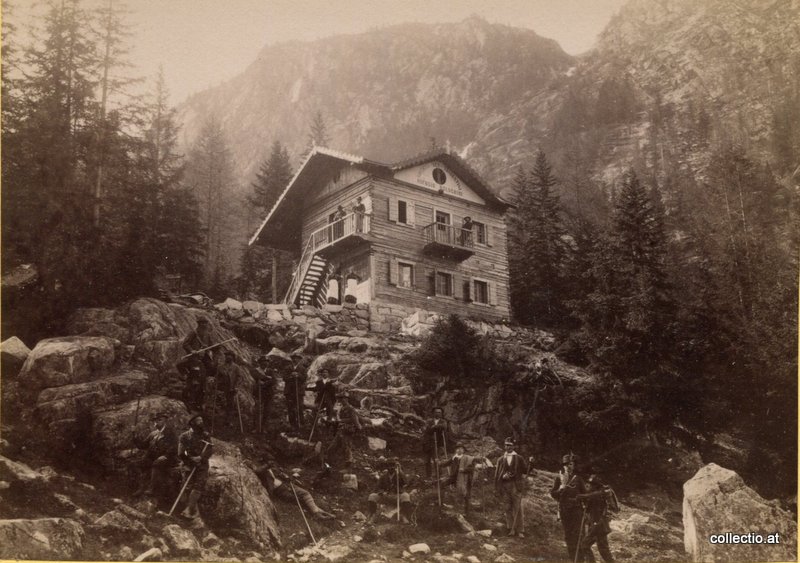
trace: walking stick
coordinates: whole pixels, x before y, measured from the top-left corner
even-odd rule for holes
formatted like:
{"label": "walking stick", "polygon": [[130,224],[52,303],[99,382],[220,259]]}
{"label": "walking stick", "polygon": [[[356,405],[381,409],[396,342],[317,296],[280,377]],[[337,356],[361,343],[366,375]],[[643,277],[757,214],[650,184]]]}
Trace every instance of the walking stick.
{"label": "walking stick", "polygon": [[301,513],[301,514],[313,543],[316,547],[317,544],[310,526],[307,520],[304,512],[291,479],[289,479],[289,483]]}
{"label": "walking stick", "polygon": [[[184,483],[179,493],[179,494],[167,515],[171,516],[179,502],[188,484],[195,473],[197,468],[195,465],[187,478]],[[204,453],[210,442],[203,441],[204,446],[200,453],[201,458]]]}
{"label": "walking stick", "polygon": [[217,399],[217,383],[218,379],[216,375],[214,378],[214,383],[212,395],[212,405],[211,428],[211,434],[215,433],[214,432],[214,425],[216,409]]}
{"label": "walking stick", "polygon": [[574,563],[577,563],[579,556],[581,552],[581,536],[583,531],[586,513],[586,508],[583,506],[583,510],[581,522],[578,534],[578,540],[576,544],[575,552]]}
{"label": "walking stick", "polygon": [[302,413],[299,390],[299,380],[295,387],[295,393],[297,412],[297,426],[299,430],[302,426]]}
{"label": "walking stick", "polygon": [[309,436],[308,441],[311,442],[315,428],[319,415],[319,413],[321,409],[321,402],[320,404],[316,410],[316,412],[315,416]]}
{"label": "walking stick", "polygon": [[238,394],[235,394],[234,397],[238,415],[238,417],[240,428],[241,433],[244,434],[244,432],[241,413],[238,398]]}
{"label": "walking stick", "polygon": [[435,430],[434,433],[434,439],[435,451],[434,462],[436,470],[437,490],[438,500],[438,504],[441,511],[442,505],[441,487],[440,480],[440,474],[438,460],[438,441]]}
{"label": "walking stick", "polygon": [[260,382],[257,383],[258,387],[258,433],[261,434],[262,432],[262,405],[261,386]]}
{"label": "walking stick", "polygon": [[401,521],[400,510],[400,494],[399,471],[399,464],[395,465],[396,473],[396,478],[397,500],[397,519],[399,523]]}
{"label": "walking stick", "polygon": [[[446,436],[446,432],[443,432],[443,445],[445,460],[446,458],[449,462],[449,458],[447,451]],[[449,463],[448,463],[447,468],[447,472],[449,477],[451,474],[451,468]]]}

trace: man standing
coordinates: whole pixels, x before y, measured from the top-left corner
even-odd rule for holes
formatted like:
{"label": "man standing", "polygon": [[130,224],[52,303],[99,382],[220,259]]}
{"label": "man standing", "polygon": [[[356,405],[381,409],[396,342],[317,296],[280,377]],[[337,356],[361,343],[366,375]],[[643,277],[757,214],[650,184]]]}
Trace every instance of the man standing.
{"label": "man standing", "polygon": [[494,483],[496,489],[507,506],[506,515],[506,523],[509,536],[524,537],[524,525],[522,507],[522,499],[525,475],[527,474],[527,463],[515,450],[515,443],[512,437],[507,437],[504,442],[505,453],[497,460]]}
{"label": "man standing", "polygon": [[356,410],[349,401],[349,392],[343,389],[338,396],[340,407],[338,418],[336,422],[336,431],[333,439],[325,451],[325,460],[329,459],[333,457],[344,459],[344,463],[349,465],[353,463],[352,442],[353,436],[362,431],[362,426],[359,415]]}
{"label": "man standing", "polygon": [[293,369],[290,373],[284,376],[284,398],[289,422],[295,429],[299,430],[303,420],[303,399],[305,391],[306,379],[305,375],[297,369]]}
{"label": "man standing", "polygon": [[618,510],[616,503],[612,502],[610,508],[607,500],[609,495],[613,495],[613,491],[604,485],[597,475],[591,475],[587,481],[589,493],[576,495],[578,500],[585,503],[586,517],[588,527],[585,538],[581,542],[582,547],[587,553],[587,561],[592,561],[591,546],[596,543],[602,560],[606,563],[613,563],[614,559],[609,546],[607,536],[611,531],[608,514],[609,508]]}
{"label": "man standing", "polygon": [[405,492],[406,478],[399,461],[395,460],[392,467],[385,467],[378,477],[376,491],[372,493],[368,496],[368,523],[373,523],[378,515],[378,508],[382,503],[391,499],[399,503],[400,513],[399,517],[402,523],[408,524],[412,518],[412,508],[409,494]]}
{"label": "man standing", "polygon": [[474,224],[471,217],[467,216],[463,218],[460,236],[460,242],[462,246],[473,246],[473,234],[472,232]]}
{"label": "man standing", "polygon": [[271,407],[274,396],[276,382],[274,375],[274,370],[269,367],[269,361],[267,356],[261,356],[258,360],[255,372],[256,385],[255,388],[256,394],[255,398],[258,409],[256,425],[257,430],[261,431],[268,421]]}
{"label": "man standing", "polygon": [[205,430],[203,418],[200,414],[194,414],[189,420],[189,429],[180,435],[178,442],[178,456],[187,471],[195,471],[187,486],[189,493],[187,504],[181,515],[187,518],[195,518],[200,516],[197,504],[207,482],[209,467],[209,460],[213,449],[210,434]]}
{"label": "man standing", "polygon": [[571,453],[563,456],[562,460],[563,468],[559,473],[551,490],[551,496],[558,501],[560,519],[563,527],[569,560],[576,561],[576,551],[581,550],[577,555],[577,561],[582,561],[586,558],[589,562],[594,560],[590,550],[583,549],[579,544],[579,536],[582,535],[583,511],[581,503],[578,496],[587,493],[586,484],[577,471],[578,456]]}
{"label": "man standing", "polygon": [[184,394],[185,402],[195,408],[202,408],[206,378],[215,376],[216,359],[213,350],[203,350],[213,345],[210,323],[205,317],[199,317],[197,321],[197,328],[184,339],[182,345],[184,350],[189,356],[178,363],[178,369],[186,378],[186,388]]}
{"label": "man standing", "polygon": [[315,403],[318,412],[324,410],[327,419],[332,421],[334,418],[334,409],[336,402],[336,381],[330,377],[330,371],[326,368],[319,369],[319,378],[309,389],[315,391],[316,395]]}
{"label": "man standing", "polygon": [[364,216],[366,212],[366,207],[362,200],[362,196],[358,196],[355,203],[352,208],[352,211],[355,217],[356,227],[356,233],[362,233],[364,228]]}
{"label": "man standing", "polygon": [[430,479],[432,472],[432,462],[436,464],[439,454],[439,450],[447,453],[447,441],[450,434],[449,423],[444,418],[442,408],[436,406],[433,410],[433,417],[427,421],[426,426],[422,434],[422,447],[425,460],[426,476]]}
{"label": "man standing", "polygon": [[225,406],[226,420],[230,423],[231,417],[235,420],[237,416],[236,401],[236,394],[240,376],[239,367],[235,362],[235,354],[231,351],[226,351],[224,355],[224,361],[218,370],[219,383],[225,397]]}
{"label": "man standing", "polygon": [[482,459],[475,456],[466,455],[465,448],[462,444],[455,445],[455,452],[453,456],[445,465],[449,467],[450,472],[449,476],[442,478],[442,485],[454,485],[459,498],[463,500],[464,510],[464,516],[468,516],[469,512],[471,495],[475,466]]}
{"label": "man standing", "polygon": [[333,216],[333,233],[332,240],[336,240],[344,236],[344,221],[343,221],[346,216],[346,212],[341,204],[339,205],[336,211]]}

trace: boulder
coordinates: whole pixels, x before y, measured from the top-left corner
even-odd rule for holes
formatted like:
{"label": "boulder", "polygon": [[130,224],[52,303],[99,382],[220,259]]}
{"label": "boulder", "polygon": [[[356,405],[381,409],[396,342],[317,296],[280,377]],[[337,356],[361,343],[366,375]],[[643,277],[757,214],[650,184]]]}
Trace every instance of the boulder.
{"label": "boulder", "polygon": [[0,559],[26,559],[53,560],[78,559],[83,546],[84,531],[81,525],[74,520],[62,518],[43,518],[39,519],[22,519],[0,520]]}
{"label": "boulder", "polygon": [[133,530],[146,532],[146,530],[141,522],[132,520],[123,513],[116,510],[112,510],[104,514],[94,522],[93,527],[105,533],[126,533]]}
{"label": "boulder", "polygon": [[91,437],[99,463],[106,467],[120,467],[135,449],[134,436],[146,436],[152,428],[157,415],[166,415],[169,425],[181,431],[185,428],[189,413],[181,401],[161,396],[152,395],[94,412],[92,420]]}
{"label": "boulder", "polygon": [[192,532],[185,530],[176,524],[165,525],[162,531],[163,537],[169,546],[172,553],[185,556],[191,556],[200,552],[200,545]]}
{"label": "boulder", "polygon": [[242,307],[248,314],[253,315],[266,309],[266,305],[260,302],[251,300],[246,301],[242,302]]}
{"label": "boulder", "polygon": [[47,480],[43,475],[27,466],[26,464],[14,461],[3,456],[0,456],[0,479],[9,483],[18,482],[27,484],[32,483],[43,483]]}
{"label": "boulder", "polygon": [[[700,469],[695,476],[684,484],[683,517],[685,551],[694,562],[745,561],[789,561],[797,559],[797,523],[791,514],[781,509],[776,502],[767,501],[747,486],[738,474],[712,463]],[[723,543],[712,543],[711,536],[727,532],[741,534],[758,534],[764,542],[758,544],[750,543],[731,543],[730,538]],[[770,535],[778,533],[780,543],[768,543]]]}
{"label": "boulder", "polygon": [[142,553],[134,559],[135,562],[152,561],[161,561],[163,557],[162,551],[158,547],[153,547]]}
{"label": "boulder", "polygon": [[67,333],[71,335],[92,336],[105,336],[126,343],[130,341],[130,329],[127,317],[117,310],[101,308],[81,308],[72,313],[67,322]]}
{"label": "boulder", "polygon": [[385,364],[381,362],[369,362],[361,365],[357,374],[352,380],[350,384],[356,387],[362,388],[381,389],[386,389],[388,382],[388,377]]}
{"label": "boulder", "polygon": [[418,553],[430,553],[430,547],[425,543],[418,543],[409,546],[408,551],[413,554]]}
{"label": "boulder", "polygon": [[28,356],[18,376],[20,383],[33,399],[42,389],[89,381],[105,376],[115,359],[115,341],[106,337],[94,337],[73,336],[45,339],[39,342]]}
{"label": "boulder", "polygon": [[169,369],[176,366],[177,364],[186,353],[183,347],[182,341],[176,338],[167,339],[151,340],[137,343],[134,349],[134,356],[146,360],[158,369]]}
{"label": "boulder", "polygon": [[129,401],[145,393],[149,377],[136,369],[121,375],[99,379],[94,381],[44,389],[39,395],[36,406],[42,423],[46,424],[53,440],[57,440],[71,432],[81,419],[95,409]]}
{"label": "boulder", "polygon": [[280,536],[277,520],[277,513],[267,492],[254,472],[245,464],[241,453],[238,448],[226,442],[214,439],[214,453],[210,459],[210,467],[209,476],[205,491],[200,502],[200,510],[207,523],[213,528],[227,532],[230,528],[237,528],[264,549],[280,548]]}
{"label": "boulder", "polygon": [[16,377],[31,351],[19,338],[13,336],[0,343],[0,367],[5,378],[9,379]]}
{"label": "boulder", "polygon": [[370,436],[367,437],[368,445],[369,449],[373,451],[381,451],[386,449],[387,444],[386,440],[379,438]]}

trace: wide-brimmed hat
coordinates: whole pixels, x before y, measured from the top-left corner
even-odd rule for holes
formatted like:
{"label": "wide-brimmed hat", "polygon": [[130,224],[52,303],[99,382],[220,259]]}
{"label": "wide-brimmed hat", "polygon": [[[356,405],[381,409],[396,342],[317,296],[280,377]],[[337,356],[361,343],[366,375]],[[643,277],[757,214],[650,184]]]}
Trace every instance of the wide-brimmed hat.
{"label": "wide-brimmed hat", "polygon": [[515,444],[515,440],[511,437],[506,437],[504,441],[504,445],[510,445],[514,446]]}
{"label": "wide-brimmed hat", "polygon": [[572,462],[577,464],[579,460],[579,456],[573,453],[568,453],[570,454],[565,454],[562,458],[562,464],[566,464]]}
{"label": "wide-brimmed hat", "polygon": [[198,418],[202,418],[203,414],[200,412],[193,412],[190,416],[188,420],[188,425],[192,426],[194,423]]}

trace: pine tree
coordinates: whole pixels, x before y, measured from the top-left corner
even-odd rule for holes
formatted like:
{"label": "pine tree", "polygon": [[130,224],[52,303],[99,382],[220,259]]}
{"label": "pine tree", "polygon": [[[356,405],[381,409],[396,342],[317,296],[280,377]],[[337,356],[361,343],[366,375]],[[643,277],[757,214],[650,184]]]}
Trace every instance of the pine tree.
{"label": "pine tree", "polygon": [[516,302],[515,311],[517,318],[525,322],[552,325],[562,321],[564,311],[561,279],[565,258],[564,230],[561,217],[561,210],[557,195],[552,192],[557,183],[545,154],[540,150],[537,154],[532,172],[526,178],[524,171],[519,172],[515,181],[517,208],[512,215],[512,243],[510,247],[513,274],[517,281],[511,293]]}
{"label": "pine tree", "polygon": [[328,131],[328,127],[321,110],[317,110],[313,118],[308,136],[306,147],[301,157],[301,161],[304,161],[311,152],[315,146],[328,146],[331,140]]}
{"label": "pine tree", "polygon": [[210,116],[202,126],[198,138],[190,152],[186,171],[187,185],[191,186],[200,203],[205,237],[205,278],[207,286],[212,293],[222,296],[225,292],[228,276],[234,265],[231,260],[236,250],[236,242],[232,236],[232,216],[234,206],[230,196],[234,186],[233,161],[226,137],[216,116]]}

